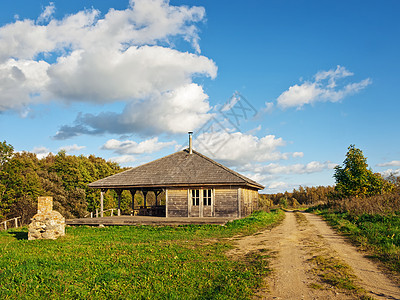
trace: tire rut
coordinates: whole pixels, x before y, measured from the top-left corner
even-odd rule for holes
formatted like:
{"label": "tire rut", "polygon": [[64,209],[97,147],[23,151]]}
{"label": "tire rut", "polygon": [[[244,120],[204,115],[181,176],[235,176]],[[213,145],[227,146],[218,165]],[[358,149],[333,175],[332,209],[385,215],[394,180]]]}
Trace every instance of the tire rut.
{"label": "tire rut", "polygon": [[400,299],[400,287],[394,284],[370,261],[364,257],[351,245],[345,242],[343,238],[335,232],[318,216],[307,213],[303,213],[307,220],[307,224],[298,225],[294,212],[286,212],[284,221],[277,227],[259,232],[254,235],[236,239],[236,247],[227,254],[236,257],[241,257],[252,251],[268,251],[272,257],[269,264],[273,270],[272,275],[265,278],[263,287],[258,290],[254,298],[259,299],[360,299],[361,295],[334,288],[310,288],[319,282],[318,276],[311,271],[313,267],[310,262],[313,252],[320,252],[320,247],[349,265],[357,278],[357,283],[368,292],[373,299]]}

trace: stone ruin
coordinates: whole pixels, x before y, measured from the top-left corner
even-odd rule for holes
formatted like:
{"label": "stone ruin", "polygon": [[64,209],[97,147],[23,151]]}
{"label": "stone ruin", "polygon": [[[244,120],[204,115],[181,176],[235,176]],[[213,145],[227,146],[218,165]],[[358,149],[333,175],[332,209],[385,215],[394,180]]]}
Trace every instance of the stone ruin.
{"label": "stone ruin", "polygon": [[38,213],[33,216],[30,223],[28,227],[28,240],[43,239],[56,239],[61,236],[65,236],[65,218],[58,212],[53,210],[53,197],[38,197]]}

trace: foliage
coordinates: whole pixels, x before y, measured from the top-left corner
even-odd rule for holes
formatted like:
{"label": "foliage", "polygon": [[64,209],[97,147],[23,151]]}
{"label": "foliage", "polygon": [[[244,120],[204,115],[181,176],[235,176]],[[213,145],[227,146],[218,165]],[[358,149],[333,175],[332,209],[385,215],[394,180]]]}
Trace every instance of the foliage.
{"label": "foliage", "polygon": [[335,188],[340,198],[347,197],[354,197],[371,196],[379,194],[383,194],[389,192],[393,189],[393,185],[383,179],[379,173],[374,173],[369,169],[365,158],[361,150],[355,147],[355,145],[350,145],[342,166],[336,166],[335,169],[334,177],[336,181],[336,186]]}
{"label": "foliage", "polygon": [[330,186],[324,187],[325,186],[309,187],[305,187],[299,186],[299,189],[293,189],[293,192],[289,192],[273,194],[264,194],[260,195],[259,203],[261,203],[263,208],[267,203],[271,206],[274,205],[284,205],[283,201],[286,202],[286,206],[292,207],[296,207],[300,205],[314,205],[323,203],[327,203],[330,198],[334,188]]}
{"label": "foliage", "polygon": [[93,227],[68,227],[66,236],[54,241],[46,240],[26,241],[27,230],[15,229],[0,233],[0,299],[42,299],[46,298],[63,299],[243,299],[250,298],[255,290],[262,282],[263,277],[270,272],[267,260],[259,253],[253,253],[240,259],[226,255],[226,251],[232,248],[233,239],[225,239],[239,234],[252,233],[256,230],[276,223],[283,215],[280,210],[270,213],[258,212],[246,218],[232,222],[225,226],[216,225],[169,227],[136,226],[108,227],[103,228]]}
{"label": "foliage", "polygon": [[[123,170],[117,164],[91,155],[87,157],[83,156],[71,156],[62,151],[55,155],[51,154],[39,160],[35,154],[27,152],[13,153],[13,147],[4,141],[0,146],[0,220],[18,216],[22,216],[22,222],[26,224],[36,212],[37,196],[53,196],[54,209],[58,211],[66,218],[77,217],[83,217],[89,210],[93,211],[98,204],[99,198],[99,191],[94,189],[88,189],[87,184],[94,181],[117,173]],[[109,191],[105,197],[105,207],[115,207],[115,201],[116,195]]]}

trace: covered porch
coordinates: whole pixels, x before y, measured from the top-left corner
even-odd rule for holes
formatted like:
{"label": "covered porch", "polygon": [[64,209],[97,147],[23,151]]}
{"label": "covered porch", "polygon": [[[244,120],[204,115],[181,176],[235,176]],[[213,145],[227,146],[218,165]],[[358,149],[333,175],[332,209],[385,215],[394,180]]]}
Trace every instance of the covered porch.
{"label": "covered porch", "polygon": [[[104,194],[109,190],[114,190],[117,195],[117,216],[122,216],[121,206],[122,192],[126,190],[130,192],[132,198],[131,205],[131,209],[128,215],[133,216],[145,216],[166,217],[166,205],[161,203],[160,195],[165,194],[166,190],[165,188],[148,188],[142,187],[130,188],[113,188],[102,188],[100,191],[100,209],[99,216],[104,218]],[[140,192],[143,196],[143,205],[135,205],[135,195]],[[154,203],[148,203],[148,196],[153,194],[155,201],[151,201]],[[96,213],[96,217],[98,216]]]}

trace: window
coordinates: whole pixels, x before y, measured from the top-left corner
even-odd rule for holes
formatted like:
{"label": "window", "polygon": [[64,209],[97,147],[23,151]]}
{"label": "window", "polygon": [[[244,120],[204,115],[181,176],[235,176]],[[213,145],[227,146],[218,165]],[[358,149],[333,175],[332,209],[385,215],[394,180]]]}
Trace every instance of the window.
{"label": "window", "polygon": [[206,189],[208,190],[203,190],[203,205],[206,206],[211,206],[212,200],[212,190],[210,189]]}
{"label": "window", "polygon": [[204,206],[212,206],[212,204],[213,190],[211,189],[199,189],[197,190],[190,190],[190,193],[192,206],[198,206],[201,204]]}
{"label": "window", "polygon": [[200,190],[192,190],[191,193],[192,201],[192,205],[195,206],[199,206],[200,200]]}

